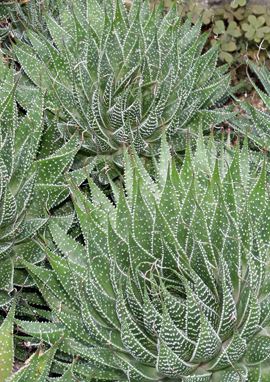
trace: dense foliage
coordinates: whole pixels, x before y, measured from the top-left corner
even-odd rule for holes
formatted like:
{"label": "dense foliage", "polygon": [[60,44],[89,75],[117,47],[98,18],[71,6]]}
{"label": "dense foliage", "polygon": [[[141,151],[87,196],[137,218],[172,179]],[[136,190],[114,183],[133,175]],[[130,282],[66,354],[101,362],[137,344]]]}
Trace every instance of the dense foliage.
{"label": "dense foliage", "polygon": [[[1,52],[0,61],[0,382],[180,381],[185,382],[270,382],[270,299],[269,248],[270,238],[269,169],[270,73],[266,67],[250,62],[247,71],[251,85],[263,104],[263,110],[236,98],[226,66],[217,66],[218,57],[222,58],[222,45],[209,48],[202,24],[195,19],[199,9],[183,9],[177,1],[164,8],[160,3],[146,0],[123,1],[119,0],[57,0],[8,0],[0,5]],[[229,8],[240,16],[246,0],[234,1],[229,6],[226,20],[207,18],[205,9],[201,22],[206,25],[213,23],[216,36],[226,34],[238,38],[239,27],[229,16]],[[260,17],[258,31],[261,37],[265,22]],[[184,11],[184,20],[179,16]]]}

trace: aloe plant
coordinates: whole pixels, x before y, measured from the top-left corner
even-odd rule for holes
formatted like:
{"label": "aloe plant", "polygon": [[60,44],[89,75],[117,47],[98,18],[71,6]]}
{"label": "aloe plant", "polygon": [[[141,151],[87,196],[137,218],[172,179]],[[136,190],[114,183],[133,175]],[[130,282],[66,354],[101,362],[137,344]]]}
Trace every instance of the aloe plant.
{"label": "aloe plant", "polygon": [[270,317],[269,272],[269,195],[266,183],[266,167],[263,159],[258,170],[250,168],[247,143],[241,151],[238,147],[232,160],[222,151],[218,156],[213,144],[206,148],[201,134],[195,154],[188,149],[181,170],[177,169],[164,136],[160,155],[154,180],[146,171],[135,151],[125,154],[125,188],[114,190],[114,205],[89,178],[90,198],[71,184],[74,205],[83,235],[84,244],[74,240],[54,222],[49,225],[57,250],[41,242],[51,267],[47,269],[24,262],[55,316],[51,322],[42,323],[17,320],[17,325],[25,332],[49,344],[58,344],[60,350],[76,358],[73,373],[83,380],[152,381],[220,381],[260,381],[261,375],[270,376],[264,366],[270,355],[269,321]]}
{"label": "aloe plant", "polygon": [[[224,73],[224,68],[216,68],[218,49],[214,48],[203,54],[202,51],[208,36],[200,34],[200,23],[192,27],[190,21],[182,24],[174,6],[164,17],[161,6],[151,11],[147,1],[139,0],[133,1],[129,11],[121,0],[93,1],[75,1],[59,9],[59,20],[48,15],[46,22],[52,38],[51,40],[36,32],[28,31],[29,44],[17,42],[14,53],[30,81],[46,92],[46,107],[59,117],[59,128],[65,136],[79,129],[83,137],[84,156],[90,157],[94,156],[100,158],[104,169],[101,177],[105,182],[106,174],[115,168],[113,164],[121,165],[125,147],[131,145],[135,147],[140,156],[146,158],[158,153],[162,131],[166,131],[170,145],[175,151],[184,150],[184,135],[186,130],[196,128],[199,119],[207,120],[205,127],[219,123],[230,115],[224,110],[215,108],[223,96],[227,94],[230,80],[229,75]],[[28,98],[25,81],[21,101]]]}
{"label": "aloe plant", "polygon": [[[0,56],[0,169],[0,285],[0,306],[8,302],[15,286],[31,285],[29,277],[25,272],[21,263],[22,257],[34,263],[42,261],[45,257],[37,244],[31,240],[38,232],[42,232],[51,214],[50,210],[64,201],[69,196],[69,190],[65,178],[65,172],[68,171],[80,146],[80,138],[74,135],[70,140],[58,147],[59,143],[54,141],[53,128],[53,123],[46,125],[43,117],[44,109],[44,102],[42,93],[38,92],[31,99],[32,106],[24,113],[15,101],[16,84],[14,71],[6,66]],[[73,210],[66,217],[60,210],[55,219],[59,220],[63,227],[69,227],[73,218]],[[80,184],[86,176],[85,169],[80,169],[71,173],[76,183]]]}

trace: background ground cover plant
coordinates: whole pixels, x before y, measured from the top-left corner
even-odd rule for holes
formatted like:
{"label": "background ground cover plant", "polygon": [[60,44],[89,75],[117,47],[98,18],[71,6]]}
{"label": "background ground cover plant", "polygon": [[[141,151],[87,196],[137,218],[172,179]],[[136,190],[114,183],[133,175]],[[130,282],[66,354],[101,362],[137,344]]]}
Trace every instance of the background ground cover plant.
{"label": "background ground cover plant", "polygon": [[[237,84],[238,91],[242,93],[247,92],[253,95],[252,90],[246,76],[246,62],[247,58],[265,63],[269,66],[269,61],[268,52],[270,31],[269,27],[270,23],[269,12],[269,7],[257,4],[249,4],[249,1],[243,1],[241,4],[236,2],[229,2],[223,5],[216,5],[206,7],[199,2],[195,0],[193,1],[184,1],[179,3],[179,12],[185,17],[190,17],[195,23],[200,17],[206,31],[210,32],[209,41],[209,46],[218,44],[220,47],[219,59],[223,62],[228,63],[231,67],[231,73],[234,84]],[[165,3],[169,6],[173,3],[169,0]],[[248,102],[252,102],[252,97],[250,97]]]}
{"label": "background ground cover plant", "polygon": [[204,25],[211,28],[212,33],[211,38],[213,44],[215,39],[221,43],[220,59],[230,63],[240,63],[246,56],[253,58],[258,55],[258,46],[262,43],[260,52],[261,58],[267,58],[267,49],[269,42],[270,31],[269,27],[270,23],[269,12],[269,7],[262,5],[249,5],[249,1],[242,4],[232,2],[222,6],[218,5],[207,8],[195,1],[186,2],[179,10],[188,15],[195,21],[201,16]]}

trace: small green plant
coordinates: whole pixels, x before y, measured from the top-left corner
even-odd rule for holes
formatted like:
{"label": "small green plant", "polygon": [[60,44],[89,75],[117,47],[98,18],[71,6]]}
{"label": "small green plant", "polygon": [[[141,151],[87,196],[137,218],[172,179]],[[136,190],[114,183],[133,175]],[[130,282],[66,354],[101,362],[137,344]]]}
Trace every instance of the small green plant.
{"label": "small green plant", "polygon": [[[125,187],[114,192],[115,206],[90,180],[91,198],[83,194],[72,185],[74,205],[84,238],[84,246],[72,239],[54,222],[50,227],[57,250],[52,250],[41,243],[52,268],[44,268],[25,263],[53,312],[56,321],[49,323],[16,321],[21,330],[50,344],[59,343],[60,350],[77,358],[73,371],[78,377],[89,381],[95,376],[103,380],[132,381],[184,381],[191,382],[259,381],[262,374],[269,375],[263,364],[270,356],[270,337],[267,328],[270,318],[268,257],[270,228],[264,223],[269,216],[269,196],[266,183],[266,167],[262,162],[260,173],[249,167],[247,143],[241,151],[238,147],[232,160],[222,152],[218,157],[213,144],[206,148],[201,135],[194,155],[187,149],[184,163],[179,172],[171,158],[169,148],[163,136],[161,152],[154,181],[146,171],[136,153],[125,154]],[[88,379],[79,373],[83,370]]]}
{"label": "small green plant", "polygon": [[247,0],[233,0],[230,4],[232,8],[236,8],[245,6],[246,4],[247,6]]}
{"label": "small green plant", "polygon": [[254,15],[249,15],[247,21],[248,22],[243,23],[242,26],[243,31],[245,31],[245,36],[248,40],[252,40],[256,42],[256,43],[260,43],[261,42],[265,35],[270,33],[270,27],[265,25],[266,20],[263,16],[259,16],[257,17]]}
{"label": "small green plant", "polygon": [[220,47],[221,51],[219,55],[219,58],[229,63],[233,63],[233,52],[236,52],[238,48],[234,39],[242,35],[239,27],[235,21],[230,21],[226,28],[225,22],[222,20],[217,20],[214,25],[213,31],[219,38],[218,40],[220,44]]}
{"label": "small green plant", "polygon": [[[46,107],[59,118],[59,128],[66,137],[79,129],[83,137],[83,147],[86,158],[95,156],[102,159],[101,180],[108,181],[106,174],[112,175],[115,167],[121,166],[125,147],[133,145],[141,157],[148,158],[158,153],[162,133],[166,130],[169,143],[175,152],[184,150],[185,132],[195,127],[201,118],[206,121],[205,126],[218,123],[224,120],[228,115],[224,110],[214,109],[227,93],[230,80],[228,74],[224,75],[224,68],[215,69],[218,53],[217,48],[210,49],[207,53],[201,54],[207,38],[205,34],[201,35],[199,23],[192,27],[190,21],[182,25],[175,6],[164,16],[162,6],[151,10],[147,1],[139,0],[133,1],[129,10],[124,6],[122,1],[114,0],[99,2],[93,0],[88,2],[74,1],[61,9],[58,22],[54,17],[47,16],[46,23],[52,37],[52,42],[41,34],[29,30],[27,34],[30,44],[19,42],[15,47],[14,52],[25,73],[34,84],[46,92]],[[28,98],[25,86],[22,93]]]}

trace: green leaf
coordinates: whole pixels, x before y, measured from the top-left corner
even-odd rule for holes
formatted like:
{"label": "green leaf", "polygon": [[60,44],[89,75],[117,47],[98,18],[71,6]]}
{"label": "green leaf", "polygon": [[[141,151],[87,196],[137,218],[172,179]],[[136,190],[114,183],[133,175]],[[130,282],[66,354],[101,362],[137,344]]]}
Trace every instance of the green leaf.
{"label": "green leaf", "polygon": [[241,359],[244,355],[247,347],[246,342],[238,333],[235,333],[225,349],[223,350],[221,354],[218,358],[214,363],[211,369],[216,370],[218,370],[231,365],[233,363],[235,363]]}
{"label": "green leaf", "polygon": [[13,367],[14,357],[14,348],[13,329],[13,325],[15,310],[15,304],[14,302],[9,311],[7,316],[2,324],[1,323],[0,330],[0,382],[6,382],[8,377],[11,375]]}
{"label": "green leaf", "polygon": [[25,321],[20,320],[16,319],[16,323],[23,331],[24,332],[42,341],[46,342],[51,345],[57,342],[64,337],[65,333],[65,327],[63,324],[59,323],[53,323]]}
{"label": "green leaf", "polygon": [[213,328],[203,314],[201,314],[200,327],[200,332],[199,336],[194,353],[192,357],[192,362],[197,362],[201,360],[209,360],[216,356],[220,349],[221,345],[221,341]]}
{"label": "green leaf", "polygon": [[62,173],[71,163],[78,149],[78,140],[76,134],[62,147],[51,156],[45,159],[41,159],[35,163],[35,167],[37,172],[37,177],[36,182],[43,184],[48,184],[56,182],[60,177]]}
{"label": "green leaf", "polygon": [[252,367],[254,368],[249,368],[248,373],[248,380],[251,382],[258,382],[262,381],[261,376],[261,368],[259,367]]}
{"label": "green leaf", "polygon": [[160,373],[170,376],[172,378],[180,377],[181,376],[192,373],[195,368],[194,364],[190,363],[184,361],[175,354],[171,348],[166,345],[162,340],[159,346],[159,350],[157,364],[157,368]]}
{"label": "green leaf", "polygon": [[223,20],[217,20],[215,23],[215,25],[213,31],[216,34],[223,34],[225,31],[225,25]]}
{"label": "green leaf", "polygon": [[28,76],[34,83],[36,85],[42,89],[46,89],[46,86],[50,85],[50,81],[47,69],[45,65],[37,58],[32,48],[31,48],[26,44],[21,42],[16,45],[14,52],[21,65]]}
{"label": "green leaf", "polygon": [[254,338],[250,343],[247,349],[246,358],[247,363],[251,365],[255,365],[267,360],[270,356],[270,337],[269,337],[261,335],[259,336]]}
{"label": "green leaf", "polygon": [[8,258],[9,259],[1,260],[0,263],[1,270],[0,279],[0,289],[7,290],[5,291],[10,292],[12,291],[13,281],[14,263],[12,259]]}

